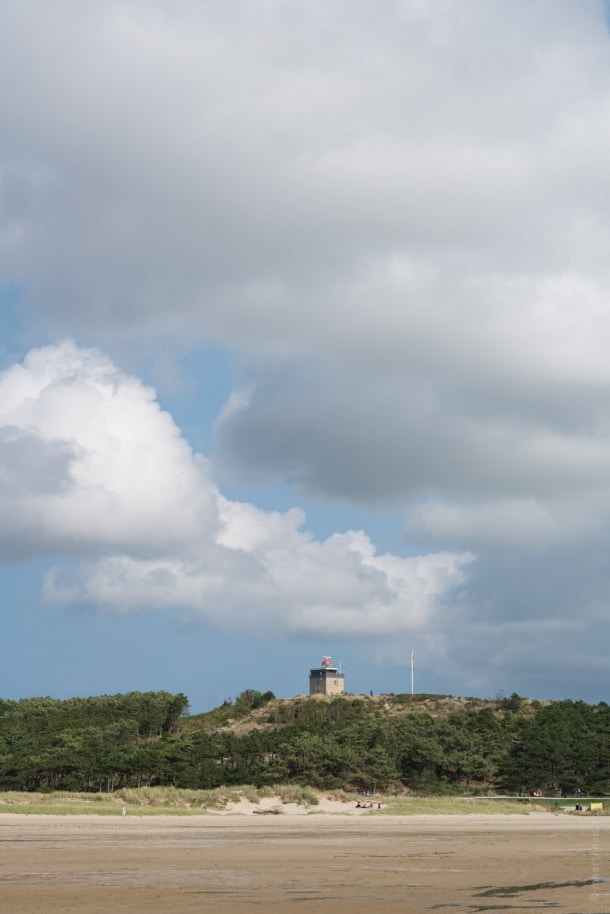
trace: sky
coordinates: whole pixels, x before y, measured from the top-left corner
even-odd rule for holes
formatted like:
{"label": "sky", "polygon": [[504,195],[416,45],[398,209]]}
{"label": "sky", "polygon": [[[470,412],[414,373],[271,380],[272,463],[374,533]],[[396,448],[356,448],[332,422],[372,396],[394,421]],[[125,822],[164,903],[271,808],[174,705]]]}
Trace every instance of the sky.
{"label": "sky", "polygon": [[610,41],[608,7],[600,0],[111,0],[99,4],[74,0],[0,2],[0,698],[59,698],[163,689],[186,694],[196,714],[252,688],[285,697],[307,693],[309,672],[327,654],[345,673],[348,692],[410,692],[413,651],[415,692],[610,701]]}

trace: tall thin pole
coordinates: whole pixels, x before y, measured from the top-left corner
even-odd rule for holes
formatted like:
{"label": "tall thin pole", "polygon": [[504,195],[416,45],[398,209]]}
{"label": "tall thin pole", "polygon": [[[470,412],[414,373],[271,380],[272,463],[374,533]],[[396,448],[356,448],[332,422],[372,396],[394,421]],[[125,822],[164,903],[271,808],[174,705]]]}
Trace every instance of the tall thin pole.
{"label": "tall thin pole", "polygon": [[415,694],[414,693],[414,651],[415,650],[411,649],[411,695]]}

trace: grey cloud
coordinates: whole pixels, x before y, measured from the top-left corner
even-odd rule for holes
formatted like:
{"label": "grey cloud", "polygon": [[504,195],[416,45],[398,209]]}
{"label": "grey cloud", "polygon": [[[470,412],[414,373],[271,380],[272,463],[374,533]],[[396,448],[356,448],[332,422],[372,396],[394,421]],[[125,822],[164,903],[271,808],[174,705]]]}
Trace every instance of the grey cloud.
{"label": "grey cloud", "polygon": [[0,429],[0,490],[13,497],[22,496],[26,493],[47,494],[62,494],[75,483],[71,475],[71,467],[81,452],[76,443],[59,439],[53,440],[46,439],[33,430],[3,425]]}
{"label": "grey cloud", "polygon": [[592,701],[606,699],[604,682],[610,667],[607,656],[607,612],[610,590],[606,569],[609,544],[607,534],[577,542],[571,541],[546,552],[486,552],[471,569],[467,590],[457,617],[451,623],[451,646],[443,659],[447,673],[457,682],[466,680],[476,695],[483,682],[493,680],[492,669],[497,670],[496,688],[549,698],[588,695]]}
{"label": "grey cloud", "polygon": [[[495,409],[482,410],[475,394],[474,404],[446,393],[447,378],[401,378],[393,382],[318,361],[306,365],[290,363],[278,371],[259,368],[244,383],[247,392],[242,401],[231,401],[216,425],[215,461],[219,472],[230,470],[243,477],[259,481],[275,473],[319,497],[337,496],[359,502],[390,501],[398,497],[406,500],[422,495],[456,498],[546,498],[578,493],[583,497],[607,487],[610,443],[607,432],[608,420],[606,403],[600,405],[596,423],[574,429],[559,421],[554,429],[544,408],[534,411],[527,391],[523,391],[523,416],[518,408],[518,393],[506,407],[497,400]],[[579,397],[586,402],[588,390],[586,386]]]}
{"label": "grey cloud", "polygon": [[[6,11],[5,45],[0,65],[3,83],[20,89],[0,96],[3,123],[2,172],[13,229],[0,251],[4,275],[23,286],[23,302],[58,331],[112,337],[116,332],[155,335],[213,336],[232,345],[290,349],[314,343],[341,348],[326,311],[349,308],[353,283],[367,259],[392,257],[461,275],[497,273],[509,282],[515,271],[555,271],[568,260],[597,271],[605,266],[609,214],[599,201],[610,139],[599,127],[607,104],[608,61],[601,3],[575,6],[567,2],[468,4],[390,3],[381,15],[369,1],[287,10],[280,4],[238,3],[227,13],[210,4],[109,2],[95,9],[65,0],[52,8],[38,3],[33,18],[24,4]],[[388,291],[372,277],[361,304],[370,312],[381,306],[390,336],[394,316],[380,301]],[[370,317],[360,323],[362,341],[371,329]],[[338,287],[349,299],[335,301]]]}

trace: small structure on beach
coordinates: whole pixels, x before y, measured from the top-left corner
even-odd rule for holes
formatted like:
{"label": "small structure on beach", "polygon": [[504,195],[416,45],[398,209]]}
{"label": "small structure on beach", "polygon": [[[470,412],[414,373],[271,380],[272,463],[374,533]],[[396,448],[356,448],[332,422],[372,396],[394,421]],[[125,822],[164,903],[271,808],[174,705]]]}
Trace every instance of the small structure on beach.
{"label": "small structure on beach", "polygon": [[309,695],[337,695],[344,694],[345,690],[345,674],[332,665],[331,658],[327,656],[324,656],[320,667],[310,669],[309,682],[310,686],[309,691]]}

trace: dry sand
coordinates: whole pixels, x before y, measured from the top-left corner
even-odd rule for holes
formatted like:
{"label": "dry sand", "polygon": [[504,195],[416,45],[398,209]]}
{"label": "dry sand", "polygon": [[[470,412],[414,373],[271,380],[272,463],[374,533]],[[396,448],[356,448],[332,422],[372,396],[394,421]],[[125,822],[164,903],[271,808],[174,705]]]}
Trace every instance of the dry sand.
{"label": "dry sand", "polygon": [[418,914],[425,912],[537,911],[549,908],[567,914],[610,914],[610,861],[610,818],[546,814],[442,816],[387,816],[344,809],[337,813],[255,815],[243,806],[240,813],[191,817],[134,817],[0,815],[0,913],[5,914],[103,914],[118,914],[219,912],[223,914],[278,912],[333,914],[352,912]]}

